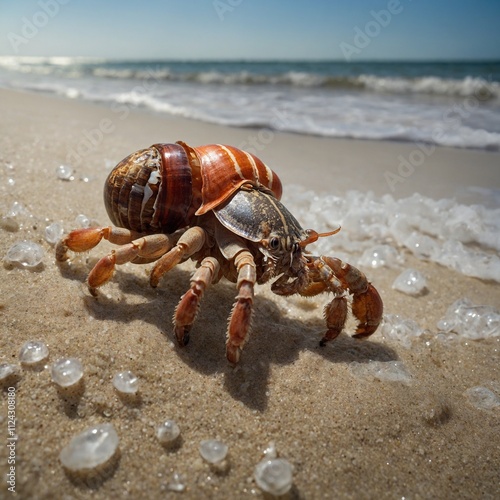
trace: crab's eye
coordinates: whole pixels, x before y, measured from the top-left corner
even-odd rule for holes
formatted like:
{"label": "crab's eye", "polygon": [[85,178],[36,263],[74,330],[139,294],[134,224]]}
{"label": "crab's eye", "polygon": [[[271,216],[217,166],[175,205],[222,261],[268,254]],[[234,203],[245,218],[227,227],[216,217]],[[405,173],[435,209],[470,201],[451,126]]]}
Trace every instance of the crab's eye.
{"label": "crab's eye", "polygon": [[278,249],[280,245],[279,238],[277,237],[271,237],[269,241],[269,246],[271,250],[276,250]]}

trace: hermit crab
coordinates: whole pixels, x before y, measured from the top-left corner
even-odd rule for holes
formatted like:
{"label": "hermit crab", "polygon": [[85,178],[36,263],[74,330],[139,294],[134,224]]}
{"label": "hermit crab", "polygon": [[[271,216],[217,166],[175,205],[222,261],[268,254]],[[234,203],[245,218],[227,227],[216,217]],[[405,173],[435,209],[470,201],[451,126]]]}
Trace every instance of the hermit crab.
{"label": "hermit crab", "polygon": [[344,327],[348,312],[347,293],[352,294],[352,313],[358,321],[355,338],[365,338],[374,333],[382,319],[383,303],[377,291],[360,270],[334,257],[311,255],[305,247],[319,238],[335,234],[340,228],[324,233],[304,229],[281,202],[282,184],[278,176],[257,157],[234,147],[216,144],[197,147],[178,142],[174,144],[157,144],[129,155],[112,170],[105,183],[104,198],[107,211],[114,226],[77,229],[65,236],[56,246],[56,259],[61,262],[68,258],[68,251],[83,252],[95,247],[103,238],[120,246],[99,260],[88,276],[88,286],[92,294],[112,277],[115,266],[128,262],[143,264],[156,261],[150,275],[150,284],[155,288],[164,274],[183,261],[193,259],[198,266],[191,279],[191,285],[176,307],[173,320],[175,336],[180,346],[186,345],[205,290],[223,277],[236,284],[237,296],[228,321],[226,352],[228,362],[237,363],[249,332],[253,308],[254,285],[274,279],[270,290],[279,295],[313,296],[325,292],[334,296],[324,309],[327,329],[320,342],[321,346],[336,338]]}

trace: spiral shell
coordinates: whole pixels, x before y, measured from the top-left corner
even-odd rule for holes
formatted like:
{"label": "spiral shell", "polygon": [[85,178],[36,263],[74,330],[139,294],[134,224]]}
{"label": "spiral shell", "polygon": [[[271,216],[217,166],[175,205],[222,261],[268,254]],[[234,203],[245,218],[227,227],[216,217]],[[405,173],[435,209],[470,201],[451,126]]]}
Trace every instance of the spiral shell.
{"label": "spiral shell", "polygon": [[180,228],[191,225],[193,217],[202,215],[219,206],[246,183],[274,194],[277,199],[281,199],[282,185],[278,176],[258,158],[235,147],[216,144],[194,147],[179,141],[174,144],[155,144],[149,148],[137,151],[121,161],[109,175],[104,187],[104,201],[109,216],[113,224],[143,233],[171,233]]}

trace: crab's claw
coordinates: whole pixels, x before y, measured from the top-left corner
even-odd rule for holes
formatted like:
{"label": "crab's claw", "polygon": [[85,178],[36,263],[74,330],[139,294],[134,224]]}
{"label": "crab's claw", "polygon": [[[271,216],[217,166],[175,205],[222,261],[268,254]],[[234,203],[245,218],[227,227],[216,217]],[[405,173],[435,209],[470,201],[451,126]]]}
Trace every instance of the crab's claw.
{"label": "crab's claw", "polygon": [[358,293],[353,294],[352,311],[353,314],[359,321],[354,338],[365,338],[371,335],[375,332],[381,321],[383,313],[383,302],[376,288],[369,282],[366,292]]}

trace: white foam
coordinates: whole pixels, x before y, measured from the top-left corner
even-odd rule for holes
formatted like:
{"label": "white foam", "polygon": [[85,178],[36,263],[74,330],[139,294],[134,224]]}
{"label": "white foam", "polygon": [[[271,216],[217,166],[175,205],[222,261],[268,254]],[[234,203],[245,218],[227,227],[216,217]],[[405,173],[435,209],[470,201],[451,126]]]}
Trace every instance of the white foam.
{"label": "white foam", "polygon": [[467,298],[463,298],[456,301],[449,306],[444,317],[436,324],[439,331],[445,334],[454,334],[443,337],[452,339],[455,335],[461,338],[477,340],[500,336],[500,312],[491,306],[485,305],[477,305]]}
{"label": "white foam", "polygon": [[[320,239],[314,247],[314,252],[334,256],[343,252],[355,255],[349,259],[354,265],[357,257],[360,265],[368,267],[373,266],[373,247],[385,249],[389,246],[397,250],[397,256],[392,255],[389,260],[393,267],[404,263],[404,249],[410,250],[418,259],[433,261],[468,276],[500,282],[500,208],[490,208],[480,205],[463,205],[452,199],[435,200],[418,194],[398,200],[389,195],[378,198],[372,193],[349,191],[342,197],[334,195],[320,196],[299,186],[287,186],[282,202],[295,214],[300,214],[299,221],[302,226],[324,232],[339,224],[343,227],[340,233],[332,237]],[[366,251],[366,255],[359,258]]]}

